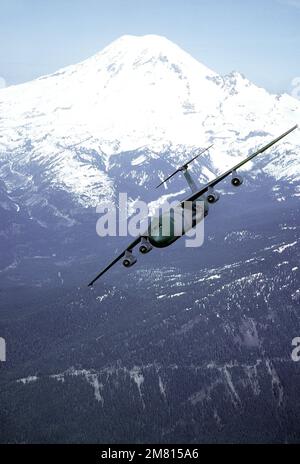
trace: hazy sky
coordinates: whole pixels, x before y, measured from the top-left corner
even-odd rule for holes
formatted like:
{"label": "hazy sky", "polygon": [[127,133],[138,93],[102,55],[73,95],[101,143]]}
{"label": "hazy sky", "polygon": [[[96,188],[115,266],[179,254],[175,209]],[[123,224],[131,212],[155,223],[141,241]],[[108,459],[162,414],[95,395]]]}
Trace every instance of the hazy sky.
{"label": "hazy sky", "polygon": [[113,40],[124,34],[144,35],[149,33],[163,35],[176,43],[206,65],[222,74],[237,70],[246,75],[249,79],[273,92],[292,91],[291,80],[300,75],[300,0],[87,0],[0,0],[0,85],[3,77],[8,85],[23,82],[54,71],[61,67],[81,61],[99,51]]}

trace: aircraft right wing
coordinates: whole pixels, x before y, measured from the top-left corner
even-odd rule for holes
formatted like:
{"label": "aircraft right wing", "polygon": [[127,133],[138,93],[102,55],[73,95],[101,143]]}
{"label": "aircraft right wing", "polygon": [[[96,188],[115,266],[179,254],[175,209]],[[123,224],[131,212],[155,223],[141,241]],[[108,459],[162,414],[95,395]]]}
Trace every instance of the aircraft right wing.
{"label": "aircraft right wing", "polygon": [[187,201],[192,201],[196,199],[208,191],[209,188],[212,188],[227,177],[229,175],[245,164],[251,160],[259,154],[263,153],[265,151],[280,140],[289,134],[299,126],[297,124],[290,129],[258,150],[236,165],[203,186],[197,191],[193,193],[180,204],[182,204]]}
{"label": "aircraft right wing", "polygon": [[109,269],[116,263],[126,255],[124,254],[128,251],[132,251],[132,250],[141,240],[141,236],[138,236],[134,241],[130,243],[126,249],[124,250],[115,258],[98,274],[88,285],[89,286],[93,286],[94,283]]}

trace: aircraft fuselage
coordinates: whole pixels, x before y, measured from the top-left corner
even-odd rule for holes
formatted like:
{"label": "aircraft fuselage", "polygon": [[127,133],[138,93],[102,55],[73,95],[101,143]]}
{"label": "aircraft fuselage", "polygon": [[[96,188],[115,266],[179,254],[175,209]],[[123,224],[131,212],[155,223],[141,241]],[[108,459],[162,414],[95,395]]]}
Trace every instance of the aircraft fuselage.
{"label": "aircraft fuselage", "polygon": [[[176,241],[181,236],[196,226],[208,213],[209,205],[205,197],[204,196],[186,204],[182,207],[181,203],[165,212],[161,213],[157,216],[150,218],[150,222],[148,230],[148,238],[152,246],[159,248],[167,247]],[[186,209],[192,208],[191,214],[184,215]],[[203,205],[197,212],[197,204]]]}

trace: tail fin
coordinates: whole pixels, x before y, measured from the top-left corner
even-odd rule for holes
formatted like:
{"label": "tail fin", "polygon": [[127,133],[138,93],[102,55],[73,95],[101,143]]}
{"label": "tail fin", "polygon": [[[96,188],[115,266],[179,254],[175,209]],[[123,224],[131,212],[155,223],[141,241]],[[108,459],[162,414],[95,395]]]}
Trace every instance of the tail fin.
{"label": "tail fin", "polygon": [[184,171],[188,168],[188,165],[196,159],[202,154],[208,150],[213,146],[213,144],[211,145],[198,153],[198,154],[188,161],[185,164],[178,168],[171,174],[166,178],[158,185],[155,187],[157,188],[159,187],[174,176],[176,174],[179,172]]}

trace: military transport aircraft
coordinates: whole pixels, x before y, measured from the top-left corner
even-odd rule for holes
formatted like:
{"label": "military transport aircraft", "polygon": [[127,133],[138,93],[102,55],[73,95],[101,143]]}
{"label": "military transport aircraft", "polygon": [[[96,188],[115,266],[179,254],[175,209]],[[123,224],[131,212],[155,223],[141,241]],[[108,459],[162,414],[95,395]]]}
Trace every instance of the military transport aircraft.
{"label": "military transport aircraft", "polygon": [[[240,186],[243,182],[243,177],[236,172],[243,165],[265,151],[280,140],[296,129],[299,125],[296,125],[231,168],[206,184],[199,187],[194,180],[188,170],[188,165],[203,153],[211,147],[211,146],[202,151],[182,166],[178,168],[158,185],[158,187],[173,177],[177,173],[182,172],[186,179],[192,193],[185,199],[178,203],[178,208],[183,212],[186,204],[192,205],[193,216],[192,221],[185,229],[181,235],[187,233],[190,229],[195,227],[198,222],[203,219],[203,215],[197,215],[197,202],[204,204],[204,216],[208,215],[209,204],[213,204],[219,200],[219,193],[213,189],[216,185],[231,174],[231,184],[235,187]],[[132,252],[133,248],[140,243],[139,250],[143,255],[151,251],[153,247],[159,248],[168,246],[178,239],[180,235],[175,235],[172,228],[168,235],[164,235],[162,228],[163,221],[167,219],[171,224],[174,219],[170,210],[166,213],[160,214],[158,218],[154,217],[149,219],[149,226],[145,233],[139,235],[90,282],[88,286],[92,286],[96,280],[100,278],[104,273],[120,260],[123,259],[122,263],[127,268],[136,263],[137,259]]]}

